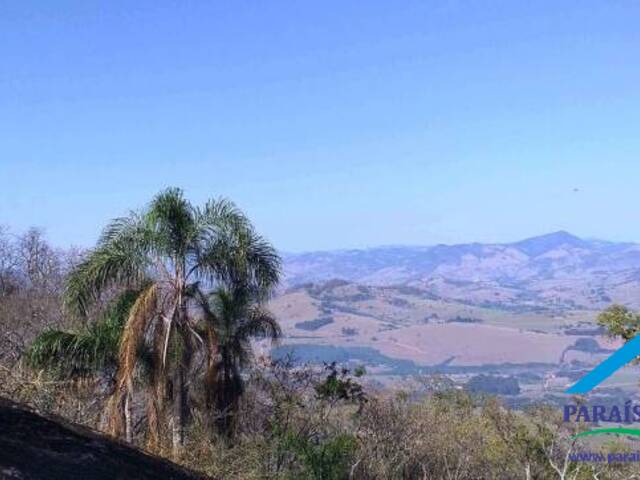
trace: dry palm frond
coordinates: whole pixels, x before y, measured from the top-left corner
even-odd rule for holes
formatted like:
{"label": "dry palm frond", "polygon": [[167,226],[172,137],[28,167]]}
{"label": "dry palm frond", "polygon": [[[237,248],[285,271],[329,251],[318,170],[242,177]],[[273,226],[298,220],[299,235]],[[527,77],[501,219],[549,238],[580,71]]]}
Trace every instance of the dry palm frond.
{"label": "dry palm frond", "polygon": [[155,322],[153,341],[153,347],[150,365],[150,379],[148,387],[147,404],[148,433],[147,440],[147,449],[153,452],[158,452],[160,445],[161,433],[161,424],[160,420],[164,412],[164,404],[166,389],[166,373],[165,366],[163,362],[163,348],[165,336],[165,331],[171,326],[164,322],[163,318],[159,317]]}
{"label": "dry palm frond", "polygon": [[133,386],[133,378],[139,350],[147,326],[156,313],[157,297],[157,284],[152,284],[141,293],[132,307],[121,338],[118,360],[118,370],[116,378],[116,388],[109,402],[109,414],[108,430],[115,436],[125,435],[130,438],[131,433],[126,423],[128,416],[127,410],[130,403]]}

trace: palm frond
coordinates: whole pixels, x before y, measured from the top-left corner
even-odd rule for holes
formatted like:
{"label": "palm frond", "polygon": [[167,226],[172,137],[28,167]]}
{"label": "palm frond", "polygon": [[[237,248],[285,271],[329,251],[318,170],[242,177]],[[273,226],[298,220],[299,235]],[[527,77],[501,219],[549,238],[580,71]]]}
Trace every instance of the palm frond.
{"label": "palm frond", "polygon": [[31,345],[27,353],[26,357],[29,364],[32,368],[41,369],[47,369],[60,376],[69,374],[68,370],[72,364],[75,356],[75,348],[77,344],[78,334],[57,330],[47,330],[38,335]]}
{"label": "palm frond", "polygon": [[148,425],[147,448],[154,452],[160,445],[160,440],[162,436],[163,426],[161,422],[164,410],[166,387],[166,381],[163,360],[163,353],[167,326],[164,321],[160,316],[155,319],[156,324],[153,333],[153,343],[149,365],[149,371],[150,377],[147,387],[147,411]]}
{"label": "palm frond", "polygon": [[104,231],[96,249],[70,273],[66,283],[63,299],[68,312],[86,317],[88,307],[108,288],[115,285],[128,286],[139,284],[146,278],[146,271],[149,266],[148,252],[152,247],[152,237],[139,216],[133,214],[129,217],[117,219],[110,223]]}
{"label": "palm frond", "polygon": [[198,208],[195,212],[195,217],[200,235],[199,240],[204,243],[208,243],[221,235],[238,229],[247,228],[250,224],[249,220],[239,208],[234,203],[227,199],[221,198],[209,200],[202,209]]}
{"label": "palm frond", "polygon": [[259,305],[255,305],[248,308],[247,317],[245,321],[238,329],[237,336],[244,339],[255,338],[267,338],[276,341],[282,336],[281,328],[274,315],[267,309]]}
{"label": "palm frond", "polygon": [[255,285],[257,292],[262,298],[266,298],[271,295],[272,291],[278,284],[281,272],[281,260],[274,247],[261,236],[251,230],[248,236],[247,241],[244,247],[246,259],[245,269],[250,281],[250,285]]}
{"label": "palm frond", "polygon": [[144,216],[150,229],[154,232],[156,243],[161,253],[170,257],[185,256],[197,233],[195,226],[195,209],[184,197],[183,191],[178,188],[168,188],[156,196],[151,202]]}
{"label": "palm frond", "polygon": [[69,332],[58,330],[47,330],[37,336],[27,352],[27,361],[32,368],[45,369],[60,377],[70,377],[87,376],[103,369],[116,366],[119,343],[127,316],[140,291],[128,290],[117,296],[109,305],[100,319],[96,322],[86,326],[77,332]]}
{"label": "palm frond", "polygon": [[83,331],[77,333],[58,330],[48,330],[38,335],[27,352],[27,358],[29,365],[33,368],[49,370],[53,374],[60,377],[76,377],[87,376],[105,368],[115,366],[118,348],[118,343],[123,325],[111,317],[97,322],[88,327]]}
{"label": "palm frond", "polygon": [[116,376],[116,387],[108,405],[109,413],[109,429],[113,435],[119,436],[123,433],[130,434],[126,425],[127,410],[133,389],[133,378],[140,348],[148,324],[156,313],[158,288],[156,284],[151,284],[139,295],[131,309],[125,325],[120,343],[118,357],[118,370]]}
{"label": "palm frond", "polygon": [[118,386],[122,386],[129,382],[132,378],[141,344],[144,339],[144,335],[148,324],[156,313],[158,288],[156,284],[151,284],[144,290],[140,294],[131,308],[127,321],[124,327],[120,344],[118,356],[118,369],[117,382]]}
{"label": "palm frond", "polygon": [[202,232],[199,241],[194,250],[194,272],[198,277],[206,279],[212,284],[219,283],[227,286],[244,284],[247,288],[251,288],[263,296],[268,296],[279,281],[281,262],[276,250],[263,238],[256,233],[245,215],[236,208],[231,202],[221,200],[208,203],[204,211],[198,211],[197,218]]}

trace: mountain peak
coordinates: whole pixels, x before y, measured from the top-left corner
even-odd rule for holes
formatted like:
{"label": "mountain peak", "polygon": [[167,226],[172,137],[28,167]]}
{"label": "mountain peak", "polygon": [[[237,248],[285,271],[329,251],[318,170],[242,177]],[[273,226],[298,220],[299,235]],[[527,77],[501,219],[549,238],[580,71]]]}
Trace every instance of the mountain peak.
{"label": "mountain peak", "polygon": [[568,232],[562,230],[547,234],[526,239],[512,244],[514,246],[525,253],[531,256],[537,256],[564,245],[568,245],[574,247],[583,247],[588,246],[588,242]]}
{"label": "mountain peak", "polygon": [[564,230],[561,230],[547,234],[547,236],[558,237],[576,239],[580,240],[580,238]]}

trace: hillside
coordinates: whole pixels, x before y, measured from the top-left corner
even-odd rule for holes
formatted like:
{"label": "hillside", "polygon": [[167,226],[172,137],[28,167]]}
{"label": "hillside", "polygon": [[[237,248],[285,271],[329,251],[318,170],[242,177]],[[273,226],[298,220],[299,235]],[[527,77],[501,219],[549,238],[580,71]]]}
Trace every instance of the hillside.
{"label": "hillside", "polygon": [[469,375],[480,370],[522,375],[534,380],[534,387],[539,390],[545,377],[561,378],[558,388],[603,359],[615,346],[593,323],[597,313],[614,302],[640,308],[640,245],[581,239],[563,231],[507,244],[473,244],[426,247],[386,247],[364,250],[321,252],[285,256],[286,288],[270,305],[283,325],[285,337],[276,354],[293,353],[302,360],[317,361],[341,360],[365,363],[375,375],[399,375],[434,372]]}
{"label": "hillside", "polygon": [[334,281],[294,287],[272,301],[271,307],[281,322],[287,344],[301,344],[352,347],[369,347],[386,356],[409,361],[425,366],[441,365],[458,366],[540,363],[559,364],[564,352],[582,337],[594,337],[604,346],[608,345],[591,323],[595,311],[580,310],[554,315],[544,312],[515,312],[504,309],[463,303],[435,296],[424,290],[412,287],[380,287],[358,285],[344,281]]}

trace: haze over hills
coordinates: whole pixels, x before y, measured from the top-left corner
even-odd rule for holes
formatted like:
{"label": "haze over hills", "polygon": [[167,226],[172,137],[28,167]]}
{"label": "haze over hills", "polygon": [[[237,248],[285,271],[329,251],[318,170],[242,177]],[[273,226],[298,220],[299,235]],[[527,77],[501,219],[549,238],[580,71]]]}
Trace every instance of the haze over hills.
{"label": "haze over hills", "polygon": [[378,286],[411,286],[441,298],[488,306],[497,305],[512,309],[550,309],[562,311],[577,309],[599,309],[613,302],[623,303],[640,308],[640,245],[634,244],[582,239],[566,232],[561,231],[512,243],[500,244],[485,244],[477,243],[423,247],[382,247],[360,250],[347,250],[290,254],[284,256],[286,282],[288,286],[339,279],[363,285]]}

